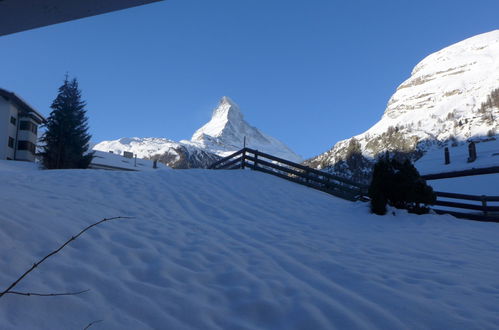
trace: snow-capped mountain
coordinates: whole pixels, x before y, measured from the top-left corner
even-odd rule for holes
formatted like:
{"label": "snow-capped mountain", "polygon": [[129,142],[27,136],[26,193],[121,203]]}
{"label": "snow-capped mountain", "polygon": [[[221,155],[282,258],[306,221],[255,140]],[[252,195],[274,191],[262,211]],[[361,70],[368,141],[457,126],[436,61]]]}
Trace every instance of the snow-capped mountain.
{"label": "snow-capped mountain", "polygon": [[279,140],[265,134],[256,128],[250,125],[244,120],[243,115],[238,105],[233,102],[229,97],[223,97],[220,102],[217,108],[214,109],[211,120],[195,132],[192,137],[190,143],[201,148],[222,156],[227,155],[242,148],[244,144],[244,138],[246,138],[246,146],[261,151],[295,162],[301,162],[302,158],[296,154]]}
{"label": "snow-capped mountain", "polygon": [[207,167],[220,158],[236,151],[243,147],[245,136],[247,146],[265,152],[293,161],[299,162],[303,160],[280,141],[261,132],[256,128],[251,126],[244,120],[243,115],[238,106],[227,97],[223,97],[218,106],[214,109],[211,120],[195,132],[191,140],[174,141],[164,138],[125,138],[109,141],[103,141],[95,145],[92,149],[102,151],[111,151],[120,155],[125,151],[135,153],[140,158],[156,159],[174,168],[202,168]]}
{"label": "snow-capped mountain", "polygon": [[105,151],[107,152],[112,151],[113,153],[122,155],[125,151],[135,153],[138,158],[151,159],[156,159],[165,164],[173,168],[206,168],[221,157],[188,144],[176,142],[165,138],[141,138],[135,137],[133,138],[122,138],[117,140],[107,141],[103,141],[95,145],[93,150]]}
{"label": "snow-capped mountain", "polygon": [[365,132],[349,139],[338,142],[331,150],[305,162],[317,168],[354,173],[359,177],[369,172],[369,166],[373,158],[385,151],[394,151],[411,155],[414,160],[430,148],[441,147],[450,142],[451,144],[462,143],[471,138],[496,136],[499,123],[496,119],[499,115],[499,29],[464,40],[430,55],[417,64],[409,78],[399,86],[389,101],[381,120]]}

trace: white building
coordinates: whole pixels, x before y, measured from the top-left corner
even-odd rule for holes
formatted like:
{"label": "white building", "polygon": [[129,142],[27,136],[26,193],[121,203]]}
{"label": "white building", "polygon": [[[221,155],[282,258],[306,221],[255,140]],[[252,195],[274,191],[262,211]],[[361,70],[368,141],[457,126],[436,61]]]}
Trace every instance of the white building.
{"label": "white building", "polygon": [[15,160],[34,161],[35,157],[37,138],[38,126],[45,121],[45,118],[18,96],[16,94],[0,88],[0,159]]}

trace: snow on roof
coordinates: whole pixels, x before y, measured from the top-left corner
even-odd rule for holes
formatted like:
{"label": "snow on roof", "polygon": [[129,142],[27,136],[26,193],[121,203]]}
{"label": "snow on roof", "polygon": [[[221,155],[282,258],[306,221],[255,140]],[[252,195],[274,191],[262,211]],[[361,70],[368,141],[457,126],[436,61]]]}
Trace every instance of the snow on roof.
{"label": "snow on roof", "polygon": [[0,96],[10,99],[28,113],[28,114],[33,115],[38,118],[41,122],[43,122],[47,119],[41,114],[32,106],[21,97],[13,92],[0,88]]}

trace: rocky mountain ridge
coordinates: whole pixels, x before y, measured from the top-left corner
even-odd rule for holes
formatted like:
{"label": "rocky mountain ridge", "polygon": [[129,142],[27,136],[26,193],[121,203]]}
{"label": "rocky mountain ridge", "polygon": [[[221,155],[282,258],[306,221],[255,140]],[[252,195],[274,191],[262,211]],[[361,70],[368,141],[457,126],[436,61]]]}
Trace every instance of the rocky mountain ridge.
{"label": "rocky mountain ridge", "polygon": [[499,30],[495,30],[465,40],[445,48],[424,58],[413,70],[410,77],[399,86],[389,101],[381,120],[364,133],[339,142],[328,151],[304,162],[313,167],[339,173],[364,181],[368,178],[372,163],[376,156],[387,151],[405,155],[415,160],[431,148],[440,148],[448,144],[464,143],[470,139],[495,137],[499,128],[499,46]]}

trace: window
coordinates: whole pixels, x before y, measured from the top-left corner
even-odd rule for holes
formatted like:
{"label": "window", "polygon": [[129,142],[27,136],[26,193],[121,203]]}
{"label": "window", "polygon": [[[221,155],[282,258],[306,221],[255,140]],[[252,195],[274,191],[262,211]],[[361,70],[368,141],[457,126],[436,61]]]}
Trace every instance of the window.
{"label": "window", "polygon": [[10,148],[14,148],[14,140],[11,136],[10,138],[9,136],[8,145]]}
{"label": "window", "polygon": [[12,125],[16,125],[16,118],[12,116],[10,118],[10,122]]}
{"label": "window", "polygon": [[30,124],[32,124],[28,121],[21,120],[20,122],[19,129],[22,130],[29,130],[30,128]]}
{"label": "window", "polygon": [[19,129],[22,130],[27,130],[33,132],[36,136],[37,132],[37,125],[29,121],[20,121]]}
{"label": "window", "polygon": [[34,154],[36,150],[36,145],[29,141],[18,141],[18,150],[27,150]]}

